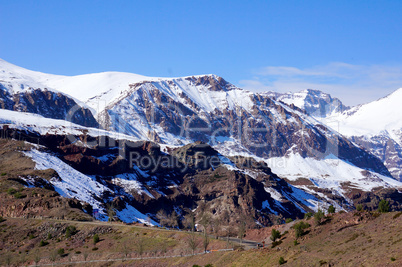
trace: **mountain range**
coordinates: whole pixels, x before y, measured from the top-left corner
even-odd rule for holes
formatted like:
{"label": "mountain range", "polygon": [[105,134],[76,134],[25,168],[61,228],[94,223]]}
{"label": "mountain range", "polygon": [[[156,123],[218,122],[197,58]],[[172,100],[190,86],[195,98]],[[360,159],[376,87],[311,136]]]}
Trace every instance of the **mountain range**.
{"label": "mountain range", "polygon": [[346,107],[340,100],[320,91],[307,89],[298,93],[280,93],[272,92],[256,93],[241,89],[216,75],[203,75],[174,78],[156,78],[127,73],[109,72],[68,77],[31,71],[0,60],[0,122],[3,126],[2,137],[30,142],[29,149],[21,150],[21,155],[30,159],[38,170],[55,170],[55,176],[45,180],[41,176],[23,175],[13,178],[28,187],[47,186],[63,197],[74,198],[91,206],[85,212],[99,211],[99,219],[107,219],[107,206],[112,203],[120,220],[128,222],[139,221],[150,224],[158,224],[157,212],[162,209],[169,213],[174,212],[181,218],[192,212],[200,217],[206,209],[215,217],[228,218],[228,223],[240,222],[242,214],[252,218],[255,225],[268,225],[283,217],[301,217],[304,213],[333,205],[338,209],[351,210],[358,202],[374,209],[381,198],[389,199],[392,209],[402,209],[401,177],[402,151],[401,123],[398,103],[402,96],[402,89],[380,100],[355,107]]}

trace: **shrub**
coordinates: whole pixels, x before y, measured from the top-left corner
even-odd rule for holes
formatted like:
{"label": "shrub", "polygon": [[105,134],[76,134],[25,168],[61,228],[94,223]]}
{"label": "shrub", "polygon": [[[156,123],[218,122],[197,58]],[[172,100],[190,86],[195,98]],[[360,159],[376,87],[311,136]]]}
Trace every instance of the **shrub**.
{"label": "shrub", "polygon": [[[400,212],[396,214],[393,216],[393,219],[396,219],[402,215],[402,212]],[[1,216],[0,218],[0,223],[1,221]]]}
{"label": "shrub", "polygon": [[335,207],[332,205],[330,205],[328,209],[328,213],[332,213],[331,214],[335,213]]}
{"label": "shrub", "polygon": [[14,195],[17,191],[17,190],[13,188],[9,188],[7,191],[8,194],[10,195]]}
{"label": "shrub", "polygon": [[357,204],[356,207],[357,212],[358,211],[362,211],[363,209],[363,208],[362,204]]}
{"label": "shrub", "polygon": [[281,244],[283,242],[280,240],[276,241],[275,241],[271,243],[271,248],[273,248]]}
{"label": "shrub", "polygon": [[8,175],[6,174],[8,173],[4,172],[0,174],[2,175],[0,176],[3,176]]}
{"label": "shrub", "polygon": [[317,224],[317,225],[321,225],[322,221],[325,217],[325,215],[323,211],[319,209],[318,210],[314,215],[314,218]]}
{"label": "shrub", "polygon": [[47,239],[50,240],[48,239],[52,239],[52,234],[50,233],[48,233]]}
{"label": "shrub", "polygon": [[65,234],[67,239],[68,238],[71,236],[71,232],[69,228],[67,228]]}
{"label": "shrub", "polygon": [[320,266],[327,264],[327,261],[323,260],[320,260],[319,263]]}
{"label": "shrub", "polygon": [[297,240],[294,240],[293,244],[294,242],[294,246],[297,246],[299,244]]}
{"label": "shrub", "polygon": [[6,220],[1,216],[0,217],[0,223],[4,221]]}
{"label": "shrub", "polygon": [[212,264],[208,264],[203,267],[213,267],[213,265]]}
{"label": "shrub", "polygon": [[291,218],[287,218],[285,221],[285,223],[289,223],[293,221]]}
{"label": "shrub", "polygon": [[383,199],[379,202],[378,211],[382,213],[389,212],[390,209],[389,202]]}
{"label": "shrub", "polygon": [[349,239],[344,242],[347,243],[352,241],[358,238],[359,236],[359,234],[358,233],[354,233]]}
{"label": "shrub", "polygon": [[293,227],[295,230],[295,237],[298,238],[305,234],[304,229],[308,229],[306,228],[310,227],[310,224],[307,223],[303,221],[302,221],[298,223],[293,226]]}
{"label": "shrub", "polygon": [[26,195],[25,195],[20,192],[16,192],[14,195],[15,198],[20,199],[26,197]]}
{"label": "shrub", "polygon": [[61,248],[57,250],[57,254],[61,256],[65,254],[65,252],[64,248]]}
{"label": "shrub", "polygon": [[93,246],[92,251],[94,251],[98,250],[98,247],[94,247]]}
{"label": "shrub", "polygon": [[271,235],[270,239],[274,242],[281,237],[281,235],[279,231],[275,229],[272,229],[271,234]]}
{"label": "shrub", "polygon": [[313,213],[311,212],[307,212],[306,214],[305,212],[304,219],[310,219],[313,215]]}
{"label": "shrub", "polygon": [[41,247],[48,245],[49,243],[43,240],[41,240],[39,244],[40,248]]}
{"label": "shrub", "polygon": [[66,229],[66,237],[68,238],[72,235],[74,235],[77,231],[75,226],[68,226]]}
{"label": "shrub", "polygon": [[391,261],[395,261],[396,259],[393,257],[391,257]]}
{"label": "shrub", "polygon": [[279,260],[279,264],[281,265],[285,263],[286,263],[286,262],[283,257],[280,257]]}
{"label": "shrub", "polygon": [[75,234],[77,231],[75,226],[68,226],[69,230],[70,228],[71,234]]}
{"label": "shrub", "polygon": [[30,240],[34,238],[35,238],[33,234],[31,234],[33,233],[29,234],[28,239]]}
{"label": "shrub", "polygon": [[96,234],[93,236],[93,240],[94,244],[98,243],[100,240],[99,236],[100,235]]}

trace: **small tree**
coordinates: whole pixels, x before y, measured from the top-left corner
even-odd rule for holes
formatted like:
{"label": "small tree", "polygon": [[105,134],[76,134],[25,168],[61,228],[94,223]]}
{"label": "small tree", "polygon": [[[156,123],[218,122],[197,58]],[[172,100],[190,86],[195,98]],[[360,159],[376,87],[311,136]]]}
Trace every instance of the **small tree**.
{"label": "small tree", "polygon": [[357,212],[358,211],[362,211],[363,209],[363,208],[362,204],[357,204],[356,207]]}
{"label": "small tree", "polygon": [[69,227],[66,229],[65,236],[66,234],[66,238],[69,238],[71,235],[71,231]]}
{"label": "small tree", "polygon": [[289,218],[288,217],[285,221],[285,223],[288,223],[293,222],[293,219]]}
{"label": "small tree", "polygon": [[332,213],[331,214],[335,213],[335,207],[332,205],[330,205],[328,209],[328,213]]}
{"label": "small tree", "polygon": [[178,226],[178,216],[176,212],[177,211],[173,211],[168,217],[168,225],[173,228],[177,228]]}
{"label": "small tree", "polygon": [[194,255],[196,249],[197,249],[199,242],[197,238],[197,236],[195,232],[193,231],[188,238],[188,244],[191,250],[192,250],[192,254]]}
{"label": "small tree", "polygon": [[61,256],[62,256],[66,253],[65,252],[64,248],[61,248],[57,250],[57,254]]}
{"label": "small tree", "polygon": [[204,234],[205,235],[207,235],[207,232],[209,227],[211,223],[211,216],[207,213],[203,213],[201,219],[199,223],[203,226]]}
{"label": "small tree", "polygon": [[240,241],[240,243],[242,243],[244,236],[244,235],[246,231],[246,222],[242,220],[239,224],[238,229],[238,233]]}
{"label": "small tree", "polygon": [[111,203],[107,205],[107,209],[108,221],[111,222],[112,222],[114,218],[116,215],[116,211],[115,207],[113,203]]}
{"label": "small tree", "polygon": [[378,210],[379,212],[384,213],[389,212],[390,208],[389,202],[384,199],[382,199],[379,203]]}
{"label": "small tree", "polygon": [[306,214],[305,212],[304,219],[308,220],[309,219],[313,216],[312,212],[307,212]]}
{"label": "small tree", "polygon": [[215,238],[218,239],[218,236],[221,229],[221,220],[220,218],[216,218],[212,220],[212,224],[214,235],[215,233]]}
{"label": "small tree", "polygon": [[314,218],[317,224],[317,225],[321,225],[322,221],[325,217],[325,216],[324,212],[320,209],[318,209],[318,211],[314,214]]}
{"label": "small tree", "polygon": [[184,218],[183,225],[187,228],[191,230],[193,232],[195,228],[195,215],[191,210],[189,213],[184,216]]}
{"label": "small tree", "polygon": [[41,247],[48,245],[49,243],[43,240],[41,240],[39,244],[40,248]]}
{"label": "small tree", "polygon": [[76,227],[75,226],[71,226],[71,225],[67,227],[66,230],[65,235],[66,233],[66,238],[68,238],[72,235],[74,235],[77,231]]}
{"label": "small tree", "polygon": [[298,223],[293,226],[293,227],[295,230],[295,235],[296,239],[300,237],[305,234],[304,229],[306,229],[311,226],[307,223],[302,221]]}
{"label": "small tree", "polygon": [[286,262],[283,257],[280,257],[279,260],[279,264],[281,265],[285,263],[286,263]]}
{"label": "small tree", "polygon": [[271,235],[270,239],[274,242],[281,237],[280,231],[276,230],[277,229],[272,229],[271,231]]}
{"label": "small tree", "polygon": [[97,244],[100,240],[99,236],[100,235],[96,234],[93,236],[93,240],[94,244]]}
{"label": "small tree", "polygon": [[203,244],[204,252],[206,253],[208,247],[210,242],[209,236],[206,234],[205,233],[203,240]]}
{"label": "small tree", "polygon": [[168,217],[166,213],[163,209],[162,209],[158,211],[156,215],[157,219],[159,220],[159,224],[162,226],[167,226],[168,224]]}

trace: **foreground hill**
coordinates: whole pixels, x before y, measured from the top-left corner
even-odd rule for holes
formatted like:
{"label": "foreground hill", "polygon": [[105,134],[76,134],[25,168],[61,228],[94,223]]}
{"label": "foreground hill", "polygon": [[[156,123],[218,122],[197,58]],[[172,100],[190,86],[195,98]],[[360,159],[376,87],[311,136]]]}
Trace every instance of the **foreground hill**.
{"label": "foreground hill", "polygon": [[[272,248],[271,244],[263,248],[242,251],[240,244],[215,239],[210,237],[207,249],[212,253],[203,253],[203,236],[198,234],[154,228],[94,222],[79,222],[31,219],[24,220],[7,218],[0,223],[0,257],[2,265],[12,264],[16,265],[33,264],[37,261],[41,264],[71,264],[87,262],[93,266],[157,266],[204,266],[208,264],[215,266],[279,266],[279,260],[282,256],[285,263],[281,266],[400,266],[402,262],[402,213],[395,212],[382,214],[365,212],[338,213],[331,216],[321,225],[316,225],[313,219],[307,220],[310,225],[295,246],[295,231],[287,225],[274,226],[283,233],[277,245]],[[246,237],[260,241],[269,237],[271,228],[248,231]],[[195,251],[196,255],[192,256],[192,251],[189,244],[194,236],[197,243]],[[99,242],[94,242],[94,235],[99,235]],[[235,251],[222,251],[227,248]],[[139,258],[134,260],[129,258]]]}

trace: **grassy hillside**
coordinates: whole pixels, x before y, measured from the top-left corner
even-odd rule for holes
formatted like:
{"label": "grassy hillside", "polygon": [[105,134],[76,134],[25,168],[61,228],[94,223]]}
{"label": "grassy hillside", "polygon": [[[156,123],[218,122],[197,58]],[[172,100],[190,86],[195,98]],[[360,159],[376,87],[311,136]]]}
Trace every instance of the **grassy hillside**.
{"label": "grassy hillside", "polygon": [[[224,241],[211,239],[208,248],[212,253],[186,257],[181,255],[192,254],[189,244],[192,233],[113,223],[64,221],[31,219],[7,219],[0,223],[0,257],[2,265],[12,264],[16,265],[33,264],[37,258],[43,264],[55,262],[75,265],[100,266],[188,266],[213,264],[213,266],[278,266],[280,257],[286,262],[281,266],[402,266],[402,212],[383,213],[356,212],[336,214],[324,220],[322,225],[317,225],[313,218],[306,221],[309,225],[295,245],[295,230],[287,225],[275,226],[283,234],[274,248],[268,241],[272,228],[248,231],[246,238],[267,241],[266,247],[258,249],[227,251],[213,251],[219,249],[224,249],[228,244]],[[197,248],[195,252],[202,252],[203,235],[196,235]],[[108,259],[121,259],[108,262],[89,262],[93,260],[106,260]],[[179,256],[170,258],[146,259],[150,257],[161,257],[163,256]],[[99,237],[99,242],[94,243],[96,233]],[[137,257],[143,260],[128,260]]]}

